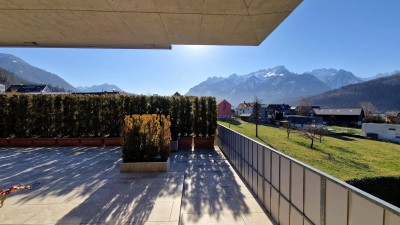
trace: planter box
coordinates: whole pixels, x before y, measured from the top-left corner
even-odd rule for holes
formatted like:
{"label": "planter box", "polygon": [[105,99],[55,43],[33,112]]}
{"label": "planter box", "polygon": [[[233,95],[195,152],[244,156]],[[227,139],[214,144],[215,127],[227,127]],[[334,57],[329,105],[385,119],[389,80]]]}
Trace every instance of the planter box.
{"label": "planter box", "polygon": [[178,149],[178,141],[170,141],[171,151],[172,152],[176,152]]}
{"label": "planter box", "polygon": [[98,137],[94,137],[92,138],[81,138],[80,141],[80,145],[83,146],[104,146],[103,139],[104,138]]}
{"label": "planter box", "polygon": [[167,172],[168,169],[169,159],[165,162],[141,162],[125,163],[121,163],[120,168],[120,173],[142,172]]}
{"label": "planter box", "polygon": [[34,138],[33,141],[33,145],[36,147],[55,146],[57,146],[57,139],[55,138]]}
{"label": "planter box", "polygon": [[195,148],[214,148],[214,137],[195,137],[194,140],[194,144]]}
{"label": "planter box", "polygon": [[80,146],[80,138],[59,138],[58,141],[58,145],[61,146]]}
{"label": "planter box", "polygon": [[0,147],[8,147],[9,145],[9,139],[7,138],[0,138]]}
{"label": "planter box", "polygon": [[178,149],[191,149],[192,147],[193,137],[180,137],[178,141]]}
{"label": "planter box", "polygon": [[107,137],[109,138],[104,138],[104,145],[107,146],[122,146],[122,138],[120,137]]}
{"label": "planter box", "polygon": [[31,147],[33,146],[33,142],[32,138],[13,138],[9,139],[9,146],[14,147]]}

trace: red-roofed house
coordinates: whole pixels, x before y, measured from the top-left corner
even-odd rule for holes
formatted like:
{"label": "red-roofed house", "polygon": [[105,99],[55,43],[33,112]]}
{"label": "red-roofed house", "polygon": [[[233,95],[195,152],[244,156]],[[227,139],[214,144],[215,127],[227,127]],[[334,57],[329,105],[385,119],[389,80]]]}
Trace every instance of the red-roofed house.
{"label": "red-roofed house", "polygon": [[221,119],[227,119],[231,118],[231,104],[226,100],[225,99],[217,101],[217,106],[218,118]]}

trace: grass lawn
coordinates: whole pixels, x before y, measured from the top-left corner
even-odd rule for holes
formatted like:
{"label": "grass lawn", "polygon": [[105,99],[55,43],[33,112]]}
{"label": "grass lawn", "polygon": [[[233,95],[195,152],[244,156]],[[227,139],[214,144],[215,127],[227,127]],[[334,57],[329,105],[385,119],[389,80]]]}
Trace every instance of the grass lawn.
{"label": "grass lawn", "polygon": [[359,128],[352,128],[337,126],[327,126],[325,127],[335,133],[347,133],[351,134],[364,135],[364,132]]}
{"label": "grass lawn", "polygon": [[[230,128],[239,132],[253,139],[266,144],[273,148],[329,174],[344,181],[354,178],[382,176],[400,176],[400,145],[398,144],[356,138],[343,136],[331,137],[324,137],[321,144],[319,140],[314,142],[314,149],[309,148],[311,141],[300,136],[296,133],[291,133],[289,140],[287,137],[286,129],[269,126],[259,126],[259,139],[255,135],[255,125],[240,120],[236,120],[230,126]],[[229,127],[229,122],[223,122],[219,121],[219,124]]]}

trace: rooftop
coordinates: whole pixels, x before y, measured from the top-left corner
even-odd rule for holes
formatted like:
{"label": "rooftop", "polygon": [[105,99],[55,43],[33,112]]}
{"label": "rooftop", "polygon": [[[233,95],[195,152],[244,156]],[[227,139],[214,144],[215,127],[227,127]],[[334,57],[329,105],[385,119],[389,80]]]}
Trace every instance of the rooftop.
{"label": "rooftop", "polygon": [[312,110],[314,111],[316,115],[353,115],[358,116],[362,114],[362,108],[343,108],[339,109],[331,108],[320,109],[316,108]]}

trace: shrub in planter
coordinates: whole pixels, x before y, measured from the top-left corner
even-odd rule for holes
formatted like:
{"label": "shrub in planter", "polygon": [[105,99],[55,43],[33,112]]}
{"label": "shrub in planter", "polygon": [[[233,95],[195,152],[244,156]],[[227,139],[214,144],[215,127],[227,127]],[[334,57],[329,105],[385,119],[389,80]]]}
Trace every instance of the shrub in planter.
{"label": "shrub in planter", "polygon": [[170,124],[170,118],[163,115],[149,114],[143,115],[131,115],[125,116],[123,130],[122,129],[123,137],[122,157],[124,163],[131,162],[151,162],[156,160],[157,156],[160,156],[163,161],[167,160],[170,150],[170,140],[171,136],[169,128]]}

